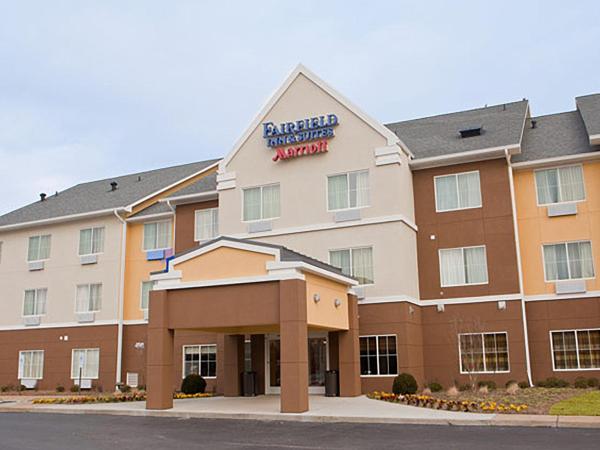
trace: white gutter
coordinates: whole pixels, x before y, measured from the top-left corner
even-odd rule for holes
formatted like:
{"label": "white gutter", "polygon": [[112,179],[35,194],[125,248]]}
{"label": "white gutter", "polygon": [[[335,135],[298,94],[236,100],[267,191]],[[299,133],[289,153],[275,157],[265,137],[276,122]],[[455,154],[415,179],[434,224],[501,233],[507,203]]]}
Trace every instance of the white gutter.
{"label": "white gutter", "polygon": [[510,161],[511,157],[507,149],[505,154],[507,162],[512,211],[516,250],[519,286],[522,319],[524,336],[526,363],[526,367],[529,385],[533,386],[531,367],[528,330],[526,308],[524,296],[524,287],[519,235],[514,184],[513,170]]}
{"label": "white gutter", "polygon": [[505,157],[504,156],[507,151],[511,154],[520,152],[520,145],[514,143],[514,145],[494,147],[484,149],[454,153],[446,155],[424,158],[420,158],[410,161],[409,165],[412,170],[418,170],[456,164],[486,160]]}
{"label": "white gutter", "polygon": [[121,383],[123,345],[123,331],[124,309],[124,295],[125,273],[126,251],[127,223],[118,213],[115,208],[114,214],[122,224],[121,243],[121,252],[120,271],[118,305],[118,315],[117,324],[118,328],[117,345],[116,377],[116,386]]}
{"label": "white gutter", "polygon": [[145,221],[172,217],[175,213],[168,211],[170,212],[165,212],[145,215],[137,217],[133,217],[126,219],[128,223],[129,222],[133,223],[140,222],[145,222]]}
{"label": "white gutter", "polygon": [[181,203],[186,202],[190,203],[194,201],[210,200],[218,198],[218,193],[217,189],[212,191],[203,192],[201,193],[189,194],[177,196],[171,196],[167,198],[158,200],[160,202],[171,203],[169,202],[177,203]]}
{"label": "white gutter", "polygon": [[530,161],[519,162],[510,164],[515,170],[544,167],[565,163],[581,162],[582,161],[600,159],[600,153],[596,152],[589,152],[578,154],[561,156]]}

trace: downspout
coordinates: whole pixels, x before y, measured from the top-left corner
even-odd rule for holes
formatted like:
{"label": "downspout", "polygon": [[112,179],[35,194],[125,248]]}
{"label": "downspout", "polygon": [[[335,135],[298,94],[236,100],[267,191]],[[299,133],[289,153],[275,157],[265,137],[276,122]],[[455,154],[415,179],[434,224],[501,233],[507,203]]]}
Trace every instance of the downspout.
{"label": "downspout", "polygon": [[119,284],[118,311],[118,319],[117,321],[118,325],[117,348],[116,375],[116,385],[118,386],[121,382],[122,361],[123,347],[123,336],[124,326],[123,322],[124,312],[124,293],[125,271],[127,224],[127,223],[118,213],[116,208],[113,213],[122,224],[121,243],[120,279]]}
{"label": "downspout", "polygon": [[519,286],[521,301],[521,308],[525,347],[526,365],[527,374],[529,385],[533,386],[531,367],[527,318],[525,301],[524,296],[524,286],[522,268],[519,233],[516,207],[516,203],[514,185],[513,169],[511,163],[511,157],[507,149],[505,151],[505,155],[507,163],[511,198],[513,222],[517,259]]}

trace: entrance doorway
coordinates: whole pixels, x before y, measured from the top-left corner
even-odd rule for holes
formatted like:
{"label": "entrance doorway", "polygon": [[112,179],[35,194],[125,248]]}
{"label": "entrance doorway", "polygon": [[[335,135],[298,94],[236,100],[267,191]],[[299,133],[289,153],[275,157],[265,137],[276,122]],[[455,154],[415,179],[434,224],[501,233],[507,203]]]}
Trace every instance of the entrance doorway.
{"label": "entrance doorway", "polygon": [[[310,394],[325,394],[325,371],[329,369],[328,346],[328,337],[327,333],[310,332],[307,341],[308,349],[308,386]],[[266,365],[265,370],[265,385],[267,394],[280,394],[281,390],[280,355],[280,339],[279,335],[267,335],[265,339],[265,352],[266,356],[265,361]]]}

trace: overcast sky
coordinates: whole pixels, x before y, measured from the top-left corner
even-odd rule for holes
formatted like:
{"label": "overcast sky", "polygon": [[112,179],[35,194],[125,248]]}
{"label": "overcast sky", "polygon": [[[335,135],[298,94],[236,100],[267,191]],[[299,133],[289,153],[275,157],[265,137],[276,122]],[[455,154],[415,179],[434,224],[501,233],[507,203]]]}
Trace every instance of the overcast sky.
{"label": "overcast sky", "polygon": [[83,181],[222,156],[227,153],[262,105],[300,61],[375,118],[384,123],[529,98],[534,116],[574,109],[574,96],[600,91],[600,2],[596,1],[388,1],[272,1],[208,2],[192,1],[0,1],[0,214],[36,200],[39,192],[52,193]]}

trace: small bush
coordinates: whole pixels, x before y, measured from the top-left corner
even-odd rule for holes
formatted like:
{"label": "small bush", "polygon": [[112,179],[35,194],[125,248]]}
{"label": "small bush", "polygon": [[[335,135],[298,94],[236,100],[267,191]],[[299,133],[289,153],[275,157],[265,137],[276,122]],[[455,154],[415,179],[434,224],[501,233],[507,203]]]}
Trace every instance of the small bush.
{"label": "small bush", "polygon": [[510,380],[505,383],[505,388],[507,388],[511,385],[514,384],[518,384],[516,380]]}
{"label": "small bush", "polygon": [[1,387],[0,385],[0,392],[8,392],[10,390],[10,386],[6,385],[2,385]]}
{"label": "small bush", "polygon": [[542,380],[537,382],[537,386],[547,388],[564,388],[569,386],[569,384],[566,380],[560,379],[554,377],[550,377],[545,380]]}
{"label": "small bush", "polygon": [[410,374],[406,373],[402,373],[394,378],[392,390],[394,394],[398,395],[401,394],[413,394],[417,392],[418,386],[415,378]]}
{"label": "small bush", "polygon": [[443,386],[440,383],[434,382],[430,383],[429,383],[428,387],[431,391],[432,392],[440,392],[443,390]]}
{"label": "small bush", "polygon": [[495,388],[497,387],[495,382],[490,380],[482,380],[477,383],[478,388],[487,387],[487,388],[489,391],[497,389]]}
{"label": "small bush", "polygon": [[459,391],[456,386],[451,386],[446,392],[448,396],[452,397],[456,397],[459,395]]}
{"label": "small bush", "polygon": [[137,388],[138,391],[146,391],[146,385],[139,385]]}
{"label": "small bush", "polygon": [[460,392],[464,392],[472,390],[473,386],[471,384],[467,383],[459,386],[458,388]]}
{"label": "small bush", "polygon": [[519,388],[524,389],[525,389],[530,387],[529,382],[525,381],[522,381],[518,383]]}
{"label": "small bush", "polygon": [[574,387],[578,389],[587,389],[588,387],[588,381],[587,379],[582,377],[577,377],[574,383]]}
{"label": "small bush", "polygon": [[122,393],[127,393],[131,391],[131,387],[129,385],[125,384],[119,384],[118,386],[118,390]]}
{"label": "small bush", "polygon": [[515,395],[520,389],[518,385],[519,384],[512,382],[506,389],[506,393],[510,395]]}
{"label": "small bush", "polygon": [[27,387],[25,385],[21,384],[17,386],[17,391],[20,392],[27,390]]}
{"label": "small bush", "polygon": [[73,384],[70,389],[70,392],[75,393],[79,392],[79,386],[75,384]]}
{"label": "small bush", "polygon": [[596,388],[600,386],[600,380],[597,378],[589,378],[587,381],[588,387],[592,388]]}
{"label": "small bush", "polygon": [[181,387],[181,391],[185,394],[191,394],[204,393],[206,388],[206,381],[199,375],[195,374],[191,374],[186,376],[183,381]]}
{"label": "small bush", "polygon": [[65,391],[65,387],[61,385],[58,385],[56,388],[56,392],[57,392],[61,393]]}

